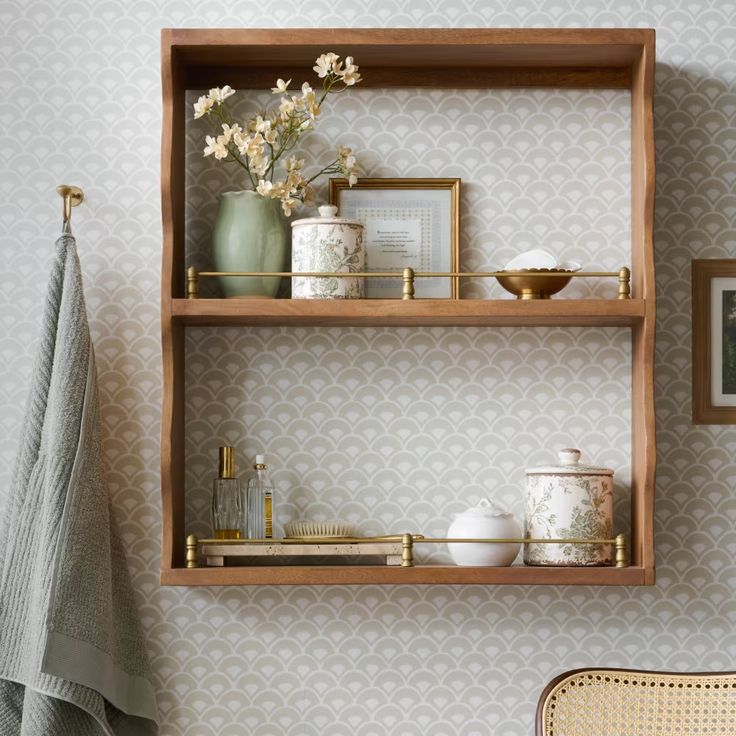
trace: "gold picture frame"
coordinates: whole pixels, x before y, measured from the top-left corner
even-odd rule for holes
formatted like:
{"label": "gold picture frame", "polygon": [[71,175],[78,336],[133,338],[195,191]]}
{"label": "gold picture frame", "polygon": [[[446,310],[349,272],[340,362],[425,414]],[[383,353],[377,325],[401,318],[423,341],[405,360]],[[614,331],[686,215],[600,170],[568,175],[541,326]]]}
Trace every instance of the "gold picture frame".
{"label": "gold picture frame", "polygon": [[[411,233],[402,233],[403,241],[397,238],[397,233],[391,233],[393,250],[387,247],[380,250],[370,245],[368,239],[372,230],[370,221],[366,221],[366,249],[368,270],[401,271],[403,267],[412,267],[415,271],[446,272],[457,273],[460,269],[459,212],[461,178],[363,178],[350,187],[347,179],[334,178],[329,180],[329,202],[338,206],[340,216],[364,220],[366,210],[385,211],[389,204],[395,212],[397,203],[401,202],[402,217],[410,226]],[[417,282],[417,298],[459,299],[459,281],[458,277],[438,278],[422,279]],[[367,280],[367,296],[393,298],[400,296],[401,283],[393,278],[382,281]],[[409,218],[412,208],[420,214],[421,219]],[[371,262],[371,249],[383,260]],[[387,195],[376,196],[380,191],[397,193],[391,198]],[[376,218],[375,222],[394,223],[400,221]],[[361,211],[362,217],[357,216],[361,198],[364,202]],[[447,198],[438,196],[437,192],[447,192]],[[407,196],[407,192],[417,192],[416,197]],[[425,199],[420,198],[422,191],[426,193]]]}
{"label": "gold picture frame", "polygon": [[[693,424],[736,424],[736,312],[736,259],[693,259],[692,264],[692,418]],[[726,324],[732,314],[732,326]]]}

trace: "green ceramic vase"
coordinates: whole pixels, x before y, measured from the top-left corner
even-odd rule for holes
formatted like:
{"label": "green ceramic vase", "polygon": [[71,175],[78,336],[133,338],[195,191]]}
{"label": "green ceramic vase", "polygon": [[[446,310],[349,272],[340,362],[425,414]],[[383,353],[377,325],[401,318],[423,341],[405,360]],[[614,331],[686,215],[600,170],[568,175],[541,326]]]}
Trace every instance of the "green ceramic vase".
{"label": "green ceramic vase", "polygon": [[[233,191],[220,194],[218,211],[212,237],[212,254],[215,271],[277,272],[285,271],[288,248],[289,227],[281,208],[280,200],[266,198],[253,191]],[[280,278],[238,277],[220,277],[219,281],[225,297],[274,298],[279,288]]]}

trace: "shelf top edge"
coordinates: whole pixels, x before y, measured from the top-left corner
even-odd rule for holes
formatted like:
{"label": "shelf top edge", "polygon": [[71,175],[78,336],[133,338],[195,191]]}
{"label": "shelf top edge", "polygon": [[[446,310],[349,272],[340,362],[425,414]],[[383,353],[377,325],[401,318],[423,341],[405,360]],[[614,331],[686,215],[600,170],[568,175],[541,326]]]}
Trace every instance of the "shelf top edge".
{"label": "shelf top edge", "polygon": [[643,314],[649,301],[645,299],[569,299],[547,300],[481,299],[358,299],[342,300],[320,299],[284,299],[262,300],[207,298],[196,299],[176,298],[172,300],[174,314],[207,313],[213,311],[237,314],[266,314],[293,313],[296,308],[299,314],[312,313],[329,313],[337,315],[393,309],[395,314],[415,314],[420,313],[437,314],[437,311],[457,314],[478,313],[486,314],[496,311],[521,314],[540,313],[559,313],[578,312],[589,309],[596,313]]}
{"label": "shelf top edge", "polygon": [[342,56],[353,55],[365,69],[456,69],[465,68],[495,70],[519,67],[528,70],[547,71],[551,68],[594,70],[609,69],[632,70],[647,50],[654,50],[654,31],[649,29],[320,29],[163,29],[161,39],[164,59],[187,70],[226,67],[236,67],[264,73],[276,73],[272,54],[264,54],[264,49],[278,49],[278,65],[284,69],[311,63],[316,56],[328,49]]}
{"label": "shelf top edge", "polygon": [[654,41],[655,28],[394,28],[333,28],[226,28],[222,29],[202,28],[165,28],[161,30],[163,44],[173,46],[232,45],[272,45],[277,38],[293,46],[297,37],[303,45],[313,45],[321,47],[326,43],[339,41],[342,36],[347,43],[366,45],[400,45],[409,46],[431,44],[436,45],[473,44],[524,45],[621,45],[642,47]]}

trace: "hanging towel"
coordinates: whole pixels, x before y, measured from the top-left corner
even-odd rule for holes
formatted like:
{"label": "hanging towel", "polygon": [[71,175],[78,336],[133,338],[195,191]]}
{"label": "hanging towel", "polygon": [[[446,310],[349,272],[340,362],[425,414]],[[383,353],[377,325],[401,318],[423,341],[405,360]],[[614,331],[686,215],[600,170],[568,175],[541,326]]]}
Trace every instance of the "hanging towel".
{"label": "hanging towel", "polygon": [[80,266],[73,236],[66,234],[57,239],[37,358],[15,472],[0,530],[0,735],[5,736],[144,736],[157,734],[157,711],[148,660],[123,549],[114,523],[104,473],[95,364],[84,300]]}

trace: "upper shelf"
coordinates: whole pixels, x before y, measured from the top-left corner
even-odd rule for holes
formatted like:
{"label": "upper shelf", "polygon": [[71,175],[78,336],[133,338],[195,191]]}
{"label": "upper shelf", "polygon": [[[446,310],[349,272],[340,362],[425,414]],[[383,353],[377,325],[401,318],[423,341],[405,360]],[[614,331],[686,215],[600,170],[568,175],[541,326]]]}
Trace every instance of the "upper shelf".
{"label": "upper shelf", "polygon": [[313,63],[313,59],[328,48],[342,56],[351,55],[359,58],[362,68],[370,70],[360,87],[428,86],[433,87],[496,87],[541,86],[626,88],[631,85],[632,71],[646,46],[654,41],[651,29],[310,29],[289,30],[247,29],[173,29],[163,31],[164,46],[170,46],[186,87],[192,89],[207,88],[227,77],[230,83],[241,88],[269,86],[276,76],[299,78]]}
{"label": "upper shelf", "polygon": [[172,317],[174,321],[190,325],[325,325],[456,326],[501,326],[505,325],[550,326],[633,326],[645,318],[648,303],[643,299],[521,300],[382,299],[344,300],[295,300],[289,299],[255,300],[243,299],[172,299]]}

